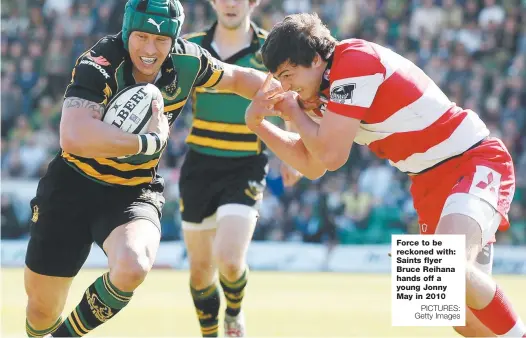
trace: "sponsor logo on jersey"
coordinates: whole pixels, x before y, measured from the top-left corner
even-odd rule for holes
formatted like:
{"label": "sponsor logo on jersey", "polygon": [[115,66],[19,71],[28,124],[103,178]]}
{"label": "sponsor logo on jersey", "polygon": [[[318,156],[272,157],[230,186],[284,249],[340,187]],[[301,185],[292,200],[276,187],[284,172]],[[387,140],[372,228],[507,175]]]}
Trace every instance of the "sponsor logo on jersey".
{"label": "sponsor logo on jersey", "polygon": [[352,101],[353,95],[353,91],[354,91],[356,87],[356,83],[345,83],[347,84],[342,84],[331,88],[330,95],[331,102],[332,101],[338,103],[345,103],[348,99],[351,103]]}
{"label": "sponsor logo on jersey", "polygon": [[[175,74],[173,82],[168,85],[162,88],[161,91],[162,95],[165,100],[173,100],[180,94],[182,90],[178,85],[178,79],[177,74]],[[167,72],[171,72],[172,68],[171,70],[167,70]]]}
{"label": "sponsor logo on jersey", "polygon": [[87,53],[87,57],[91,60],[99,65],[106,67],[106,66],[110,66],[110,63],[105,57],[101,56],[94,56],[94,54],[96,54],[92,49],[88,55]]}
{"label": "sponsor logo on jersey", "polygon": [[90,60],[85,59],[81,61],[80,64],[85,64],[93,67],[97,69],[105,78],[105,79],[109,79],[110,77],[106,70],[102,68],[102,66]]}

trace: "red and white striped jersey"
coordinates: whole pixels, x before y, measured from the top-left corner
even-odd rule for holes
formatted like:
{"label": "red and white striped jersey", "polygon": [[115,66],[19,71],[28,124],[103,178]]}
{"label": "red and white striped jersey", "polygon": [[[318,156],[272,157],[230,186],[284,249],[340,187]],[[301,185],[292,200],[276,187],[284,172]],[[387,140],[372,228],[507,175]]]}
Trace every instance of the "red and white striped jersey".
{"label": "red and white striped jersey", "polygon": [[329,68],[324,76],[330,85],[322,93],[322,101],[326,102],[318,114],[327,109],[334,113],[362,120],[360,127],[355,139],[356,143],[367,146],[380,158],[388,159],[391,164],[403,172],[418,173],[454,156],[459,155],[489,135],[489,130],[476,113],[456,106],[420,68],[410,61],[390,50],[377,44],[358,39],[349,39],[338,43]]}

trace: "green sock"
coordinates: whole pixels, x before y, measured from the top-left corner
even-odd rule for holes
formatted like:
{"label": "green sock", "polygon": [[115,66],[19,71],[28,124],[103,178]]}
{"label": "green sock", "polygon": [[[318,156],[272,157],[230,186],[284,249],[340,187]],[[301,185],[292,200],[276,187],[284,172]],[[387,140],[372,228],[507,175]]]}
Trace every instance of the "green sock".
{"label": "green sock", "polygon": [[202,335],[204,337],[218,337],[218,317],[220,305],[220,297],[219,286],[217,282],[215,283],[202,290],[197,290],[190,286],[191,290],[191,293],[196,311],[198,317]]}
{"label": "green sock", "polygon": [[224,292],[227,304],[226,314],[230,316],[236,316],[240,313],[241,309],[241,303],[243,299],[244,295],[244,291],[247,283],[249,270],[247,266],[241,277],[237,281],[231,282],[225,279],[224,276],[220,275],[220,282]]}
{"label": "green sock", "polygon": [[50,327],[46,329],[42,330],[37,330],[33,328],[27,319],[26,320],[26,332],[28,337],[41,337],[52,332],[57,329],[57,328],[62,322],[62,317],[59,317],[57,321]]}
{"label": "green sock", "polygon": [[84,296],[81,301],[64,322],[58,328],[53,334],[52,332],[53,337],[80,337],[85,335],[95,328],[111,319],[123,308],[128,304],[133,294],[132,292],[125,292],[118,289],[113,285],[109,279],[109,273],[106,273],[97,279],[85,292]]}

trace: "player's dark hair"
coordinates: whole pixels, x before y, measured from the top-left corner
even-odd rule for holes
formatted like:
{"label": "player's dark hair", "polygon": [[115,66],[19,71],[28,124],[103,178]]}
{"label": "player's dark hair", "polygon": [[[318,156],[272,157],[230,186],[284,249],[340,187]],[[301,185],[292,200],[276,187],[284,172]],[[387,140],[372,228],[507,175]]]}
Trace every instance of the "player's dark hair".
{"label": "player's dark hair", "polygon": [[284,20],[273,27],[261,49],[262,58],[265,65],[269,71],[274,73],[280,65],[287,61],[294,65],[298,65],[309,67],[313,61],[317,52],[325,62],[328,60],[334,50],[337,40],[331,34],[329,30],[320,19],[317,14],[308,14],[307,13],[288,15]]}

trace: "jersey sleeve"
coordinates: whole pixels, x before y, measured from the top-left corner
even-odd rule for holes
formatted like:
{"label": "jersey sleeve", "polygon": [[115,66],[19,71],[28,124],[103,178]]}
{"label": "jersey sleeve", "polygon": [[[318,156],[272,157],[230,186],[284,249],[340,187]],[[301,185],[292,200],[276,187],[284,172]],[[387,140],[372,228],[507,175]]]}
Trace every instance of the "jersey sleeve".
{"label": "jersey sleeve", "polygon": [[223,75],[224,71],[224,67],[223,62],[211,56],[209,52],[205,49],[195,43],[190,42],[183,39],[184,43],[185,53],[198,57],[200,61],[200,68],[195,82],[193,87],[200,87],[207,88],[214,87],[221,79]]}
{"label": "jersey sleeve", "polygon": [[386,71],[380,60],[376,56],[366,52],[359,50],[348,49],[343,51],[331,69],[330,78],[330,89],[327,109],[334,113],[357,119],[363,119],[368,109],[371,105],[375,97],[379,87],[384,80]]}
{"label": "jersey sleeve", "polygon": [[83,54],[79,57],[73,69],[71,81],[66,90],[64,97],[78,97],[87,100],[99,103],[105,106],[109,101],[116,86],[113,66],[108,60],[109,58],[95,46]]}

